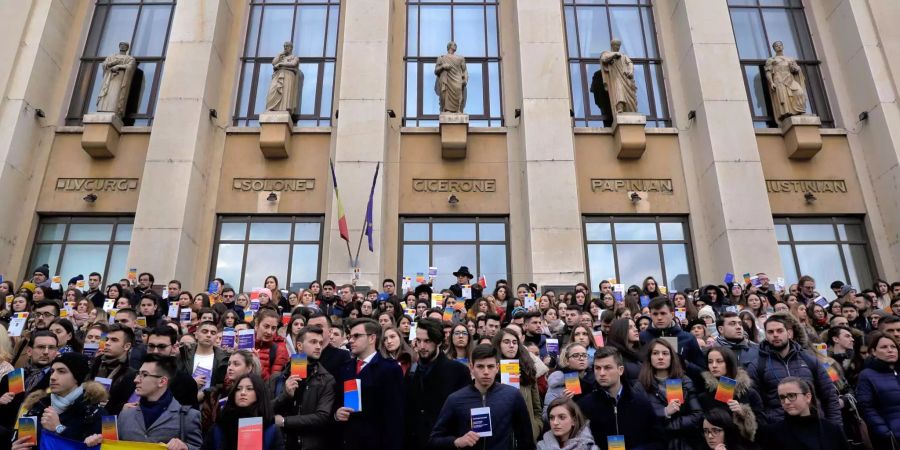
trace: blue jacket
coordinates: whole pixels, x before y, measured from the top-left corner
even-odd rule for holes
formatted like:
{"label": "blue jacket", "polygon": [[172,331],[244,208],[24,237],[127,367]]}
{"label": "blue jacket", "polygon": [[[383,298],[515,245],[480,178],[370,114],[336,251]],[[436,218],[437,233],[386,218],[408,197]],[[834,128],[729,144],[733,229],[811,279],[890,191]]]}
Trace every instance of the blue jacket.
{"label": "blue jacket", "polygon": [[900,438],[900,376],[896,370],[892,370],[887,364],[874,358],[870,358],[866,362],[865,367],[859,375],[857,387],[857,399],[860,412],[868,427],[870,433],[881,439],[887,439],[891,433]]}
{"label": "blue jacket", "polygon": [[484,395],[471,384],[451,394],[445,402],[431,433],[428,448],[437,450],[444,449],[455,449],[454,441],[471,430],[471,408],[490,407],[492,437],[480,438],[475,448],[486,450],[531,450],[535,448],[532,426],[524,399],[518,389],[510,386],[494,383]]}
{"label": "blue jacket", "polygon": [[765,340],[759,347],[759,356],[757,360],[750,363],[747,370],[765,406],[768,423],[774,424],[783,421],[784,415],[777,393],[777,388],[780,381],[789,376],[799,377],[811,382],[815,388],[816,395],[821,405],[821,411],[824,418],[834,424],[842,427],[842,418],[837,391],[825,369],[812,354],[803,350],[798,343],[791,340],[789,354],[784,358]]}
{"label": "blue jacket", "polygon": [[[403,373],[400,366],[395,360],[384,358],[376,352],[371,361],[365,365],[360,373],[356,375],[356,359],[352,359],[342,366],[337,377],[338,385],[342,386],[346,380],[361,379],[362,411],[351,413],[349,420],[338,424],[342,450],[402,450],[404,433],[404,396]],[[337,406],[342,407],[344,399],[342,394],[336,400]]]}
{"label": "blue jacket", "polygon": [[607,437],[613,435],[624,435],[625,448],[629,450],[655,450],[663,448],[663,428],[662,423],[655,413],[652,405],[641,389],[625,382],[617,398],[611,397],[604,388],[597,386],[593,392],[580,399],[577,403],[590,423],[591,431],[598,446],[602,449],[607,449]]}
{"label": "blue jacket", "polygon": [[677,352],[680,356],[688,373],[695,381],[700,379],[700,374],[707,369],[707,364],[706,359],[695,337],[690,333],[681,329],[674,321],[670,327],[663,329],[654,328],[652,324],[644,331],[640,333],[640,342],[642,346],[645,346],[654,339],[664,337],[676,337],[678,342]]}

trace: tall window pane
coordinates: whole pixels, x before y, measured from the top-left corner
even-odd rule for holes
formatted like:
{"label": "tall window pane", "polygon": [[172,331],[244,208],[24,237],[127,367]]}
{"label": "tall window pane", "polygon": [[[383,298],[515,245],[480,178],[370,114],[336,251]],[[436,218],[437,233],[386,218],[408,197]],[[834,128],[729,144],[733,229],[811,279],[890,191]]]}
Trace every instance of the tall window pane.
{"label": "tall window pane", "polygon": [[836,217],[834,218],[785,218],[775,219],[779,249],[786,279],[789,283],[796,282],[801,275],[810,275],[815,279],[819,293],[830,300],[836,297],[828,287],[834,281],[841,281],[858,287],[871,285],[873,278],[872,264],[867,239],[860,219]]}
{"label": "tall window pane", "polygon": [[[659,58],[651,4],[649,0],[563,0],[569,61],[571,90],[575,127],[608,127],[613,124],[608,101],[603,101],[603,108],[597,107],[592,87],[602,89],[599,60],[600,54],[609,49],[611,38],[620,39],[623,43],[622,51],[633,60],[635,67],[635,78],[638,88],[638,110],[647,116],[647,125],[653,127],[669,126],[671,122],[667,108],[667,102],[661,71],[662,60]],[[606,99],[605,93],[601,98]]]}
{"label": "tall window pane", "polygon": [[508,279],[508,236],[506,219],[500,218],[401,218],[401,247],[400,276],[411,276],[413,288],[419,284],[416,280],[417,274],[422,273],[426,278],[430,267],[437,267],[438,273],[433,285],[437,288],[449,286],[456,283],[456,278],[451,274],[461,266],[466,266],[477,277],[483,274],[491,282],[500,279]]}
{"label": "tall window pane", "polygon": [[501,99],[499,40],[497,12],[499,1],[492,0],[407,0],[406,105],[404,119],[404,126],[438,126],[439,102],[434,90],[435,82],[434,67],[438,57],[446,53],[447,43],[452,40],[457,43],[459,54],[465,57],[469,75],[465,111],[470,117],[470,125],[496,127],[503,126]]}
{"label": "tall window pane", "polygon": [[284,42],[289,41],[294,44],[293,54],[299,57],[302,76],[302,87],[298,90],[299,100],[299,114],[293,117],[295,124],[302,126],[330,126],[338,30],[338,20],[340,16],[340,0],[294,0],[274,1],[253,0],[250,6],[248,30],[242,57],[241,73],[234,120],[235,126],[257,126],[260,113],[265,111],[265,101],[272,74],[272,60],[283,51]]}
{"label": "tall window pane", "polygon": [[584,220],[589,280],[593,290],[599,289],[599,283],[603,280],[616,279],[618,283],[641,286],[645,277],[653,276],[659,284],[667,287],[670,291],[681,290],[695,285],[693,281],[692,263],[686,221],[680,218],[654,217],[617,217],[585,217]]}
{"label": "tall window pane", "polygon": [[63,283],[80,274],[86,278],[92,272],[97,272],[103,275],[104,283],[109,277],[115,281],[127,275],[126,260],[130,242],[133,217],[48,217],[41,220],[32,252],[28,270],[46,263],[49,267],[51,277],[60,276]]}
{"label": "tall window pane", "polygon": [[211,278],[220,277],[240,291],[248,291],[255,287],[262,287],[266,276],[273,275],[278,277],[280,286],[293,291],[307,287],[313,280],[317,279],[321,264],[321,247],[322,217],[289,217],[243,216],[239,217],[221,217],[218,224]]}
{"label": "tall window pane", "polygon": [[833,118],[827,101],[820,71],[820,64],[812,45],[812,40],[800,0],[728,0],[733,29],[745,80],[755,127],[778,127],[773,115],[767,82],[763,70],[766,59],[773,55],[772,42],[783,41],[785,55],[796,58],[806,78],[807,100],[807,112],[820,116],[823,126],[833,126]]}
{"label": "tall window pane", "polygon": [[97,0],[86,44],[84,48],[72,98],[66,118],[66,125],[81,125],[84,114],[96,112],[96,100],[100,89],[103,73],[101,65],[105,58],[118,51],[118,42],[128,42],[131,46],[129,54],[135,58],[137,65],[132,82],[123,121],[125,125],[151,125],[159,82],[165,60],[166,48],[175,0]]}

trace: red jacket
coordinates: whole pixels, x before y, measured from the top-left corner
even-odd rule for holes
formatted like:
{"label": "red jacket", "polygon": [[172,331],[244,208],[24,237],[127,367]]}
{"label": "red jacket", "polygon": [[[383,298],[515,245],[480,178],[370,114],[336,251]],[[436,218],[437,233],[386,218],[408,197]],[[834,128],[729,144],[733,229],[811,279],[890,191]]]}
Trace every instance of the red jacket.
{"label": "red jacket", "polygon": [[[279,374],[290,361],[290,356],[286,346],[283,336],[276,335],[272,342],[267,342],[257,341],[255,347],[255,351],[260,361],[262,368],[262,378],[267,381],[271,374]],[[275,357],[275,361],[270,361],[270,358],[273,353],[272,346],[275,347],[274,353]]]}

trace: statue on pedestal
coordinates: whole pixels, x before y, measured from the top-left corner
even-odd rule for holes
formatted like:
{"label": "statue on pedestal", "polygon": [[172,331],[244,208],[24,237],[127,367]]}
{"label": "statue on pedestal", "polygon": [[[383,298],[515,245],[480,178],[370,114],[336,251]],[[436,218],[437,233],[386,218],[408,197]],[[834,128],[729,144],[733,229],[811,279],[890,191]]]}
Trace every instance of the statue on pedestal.
{"label": "statue on pedestal", "polygon": [[637,88],[634,77],[634,66],[632,60],[626,55],[620,52],[622,42],[616,38],[610,42],[611,50],[602,52],[600,56],[603,84],[609,95],[611,107],[615,114],[633,112],[637,112]]}
{"label": "statue on pedestal", "polygon": [[266,99],[266,111],[288,111],[292,116],[299,113],[298,108],[301,87],[303,80],[303,74],[299,67],[299,57],[292,54],[293,46],[292,42],[285,42],[283,51],[272,60],[273,72]]}
{"label": "statue on pedestal", "polygon": [[435,85],[435,93],[439,96],[440,113],[463,113],[467,94],[466,86],[468,81],[468,75],[465,58],[456,54],[457,44],[451,41],[447,45],[448,53],[439,57],[435,67],[436,80]]}
{"label": "statue on pedestal", "polygon": [[128,54],[130,44],[126,42],[119,42],[119,53],[108,56],[102,63],[103,79],[97,100],[97,112],[111,112],[120,118],[124,117],[132,80],[136,67],[136,59]]}
{"label": "statue on pedestal", "polygon": [[802,71],[796,59],[783,55],[784,46],[781,41],[777,41],[772,44],[775,55],[766,60],[764,68],[769,87],[773,116],[779,121],[791,116],[800,115],[806,113],[806,94],[805,79]]}

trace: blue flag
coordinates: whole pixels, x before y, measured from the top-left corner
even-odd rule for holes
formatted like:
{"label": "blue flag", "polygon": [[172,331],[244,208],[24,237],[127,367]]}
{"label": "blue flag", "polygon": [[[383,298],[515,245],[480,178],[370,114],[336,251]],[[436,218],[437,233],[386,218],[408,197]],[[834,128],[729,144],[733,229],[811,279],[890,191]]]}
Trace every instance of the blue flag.
{"label": "blue flag", "polygon": [[54,433],[42,430],[40,435],[39,448],[41,450],[99,450],[101,446],[88,447],[82,442],[70,440],[62,437]]}
{"label": "blue flag", "polygon": [[378,162],[376,166],[376,170],[374,175],[372,187],[368,201],[365,219],[366,223],[365,233],[368,240],[368,247],[370,252],[374,252],[373,235],[373,212],[374,192],[380,167],[380,162]]}

